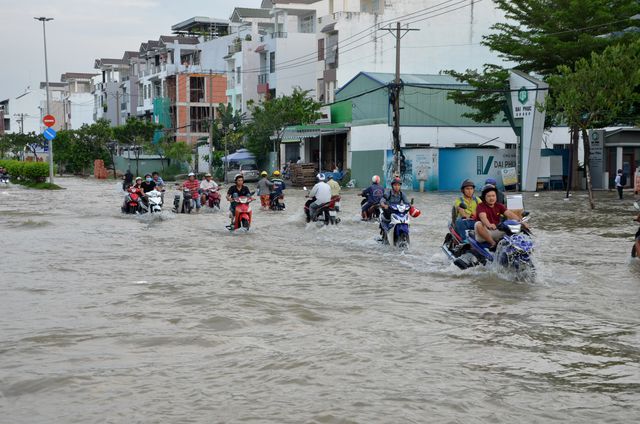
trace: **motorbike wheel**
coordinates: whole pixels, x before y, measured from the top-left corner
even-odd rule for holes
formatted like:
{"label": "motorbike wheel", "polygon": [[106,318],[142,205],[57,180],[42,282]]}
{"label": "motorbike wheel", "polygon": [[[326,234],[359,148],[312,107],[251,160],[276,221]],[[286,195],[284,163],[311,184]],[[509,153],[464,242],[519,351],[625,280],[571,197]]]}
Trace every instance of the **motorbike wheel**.
{"label": "motorbike wheel", "polygon": [[403,233],[398,236],[396,241],[395,244],[398,248],[403,250],[408,248],[409,246],[409,235],[405,233]]}
{"label": "motorbike wheel", "polygon": [[246,219],[242,219],[240,224],[241,228],[245,229],[247,232],[249,229],[249,221]]}

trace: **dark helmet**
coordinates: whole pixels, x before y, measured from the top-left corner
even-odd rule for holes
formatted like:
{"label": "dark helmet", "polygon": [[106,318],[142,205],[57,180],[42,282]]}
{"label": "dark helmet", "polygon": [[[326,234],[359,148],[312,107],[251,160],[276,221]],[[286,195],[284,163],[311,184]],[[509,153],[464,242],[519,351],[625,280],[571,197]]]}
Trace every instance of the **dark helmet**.
{"label": "dark helmet", "polygon": [[623,169],[618,169],[617,173],[620,173],[618,174],[623,173]]}
{"label": "dark helmet", "polygon": [[395,184],[400,184],[401,186],[402,182],[401,179],[398,177],[394,177],[391,183],[392,187]]}
{"label": "dark helmet", "polygon": [[470,179],[466,179],[462,182],[461,187],[461,191],[464,191],[464,188],[469,187],[473,187],[475,190],[475,185],[473,181]]}
{"label": "dark helmet", "polygon": [[492,184],[488,184],[483,187],[480,197],[483,202],[485,202],[485,197],[488,192],[493,191],[496,193],[497,196],[498,192],[497,188],[493,185]]}

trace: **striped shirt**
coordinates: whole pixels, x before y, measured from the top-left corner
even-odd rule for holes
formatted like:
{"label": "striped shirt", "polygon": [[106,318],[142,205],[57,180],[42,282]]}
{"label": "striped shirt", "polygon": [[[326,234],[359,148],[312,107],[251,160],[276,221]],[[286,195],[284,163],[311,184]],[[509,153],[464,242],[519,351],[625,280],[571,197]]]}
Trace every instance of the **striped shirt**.
{"label": "striped shirt", "polygon": [[195,197],[197,195],[200,184],[198,180],[194,179],[193,181],[189,180],[188,180],[183,183],[183,187],[189,189]]}

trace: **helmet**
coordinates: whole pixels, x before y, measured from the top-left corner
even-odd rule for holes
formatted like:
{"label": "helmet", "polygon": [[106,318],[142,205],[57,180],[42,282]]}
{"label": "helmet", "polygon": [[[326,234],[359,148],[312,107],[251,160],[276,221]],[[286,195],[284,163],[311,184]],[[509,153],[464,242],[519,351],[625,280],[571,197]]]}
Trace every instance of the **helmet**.
{"label": "helmet", "polygon": [[316,175],[316,178],[320,181],[325,181],[326,179],[326,178],[325,174],[321,173],[320,173]]}
{"label": "helmet", "polygon": [[400,184],[401,186],[402,182],[401,179],[398,177],[394,177],[391,183],[392,187],[395,184]]}
{"label": "helmet", "polygon": [[497,181],[493,178],[488,178],[485,180],[485,184],[490,185],[497,186]]}
{"label": "helmet", "polygon": [[266,176],[269,174],[265,171],[262,171],[260,175],[262,176]]}
{"label": "helmet", "polygon": [[234,178],[234,181],[236,181],[240,178],[244,179],[244,176],[241,174],[236,174]]}
{"label": "helmet", "polygon": [[145,179],[147,177],[151,177],[151,174],[150,173],[146,173],[145,175]]}
{"label": "helmet", "polygon": [[195,176],[195,173],[191,172],[188,174],[188,177]]}
{"label": "helmet", "polygon": [[371,180],[373,184],[379,184],[380,182],[380,177],[378,175],[374,175]]}
{"label": "helmet", "polygon": [[213,176],[209,173],[206,173],[205,176],[206,177],[210,177]]}
{"label": "helmet", "polygon": [[475,185],[473,181],[470,179],[466,179],[462,182],[461,187],[461,191],[462,191],[467,187],[473,187],[475,190]]}
{"label": "helmet", "polygon": [[138,176],[139,177],[136,177],[135,181],[142,180],[142,178]]}
{"label": "helmet", "polygon": [[273,176],[277,177],[281,175],[280,171],[277,170],[273,172]]}
{"label": "helmet", "polygon": [[490,191],[498,192],[496,187],[495,186],[491,184],[488,184],[483,187],[480,197],[483,202],[485,202],[485,198],[486,194],[490,192]]}

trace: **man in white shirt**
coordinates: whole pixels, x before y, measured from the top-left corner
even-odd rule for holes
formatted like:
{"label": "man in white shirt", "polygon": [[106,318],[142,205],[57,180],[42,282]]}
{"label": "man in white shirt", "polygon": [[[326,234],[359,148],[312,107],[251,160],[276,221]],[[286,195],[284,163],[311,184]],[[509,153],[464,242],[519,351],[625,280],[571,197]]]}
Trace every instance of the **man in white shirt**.
{"label": "man in white shirt", "polygon": [[618,169],[617,175],[615,178],[615,184],[618,194],[620,200],[624,199],[623,198],[623,191],[624,185],[622,180],[623,178],[623,171],[622,169]]}
{"label": "man in white shirt", "polygon": [[331,198],[331,187],[325,182],[326,178],[324,174],[320,173],[315,177],[318,179],[318,183],[314,185],[314,186],[308,196],[310,199],[306,204],[305,210],[307,217],[307,223],[316,215],[317,210],[322,204],[330,202]]}
{"label": "man in white shirt", "polygon": [[201,181],[200,186],[200,192],[202,197],[201,202],[204,206],[208,195],[208,190],[218,190],[218,184],[212,180],[212,175],[209,173],[205,174],[205,178]]}

